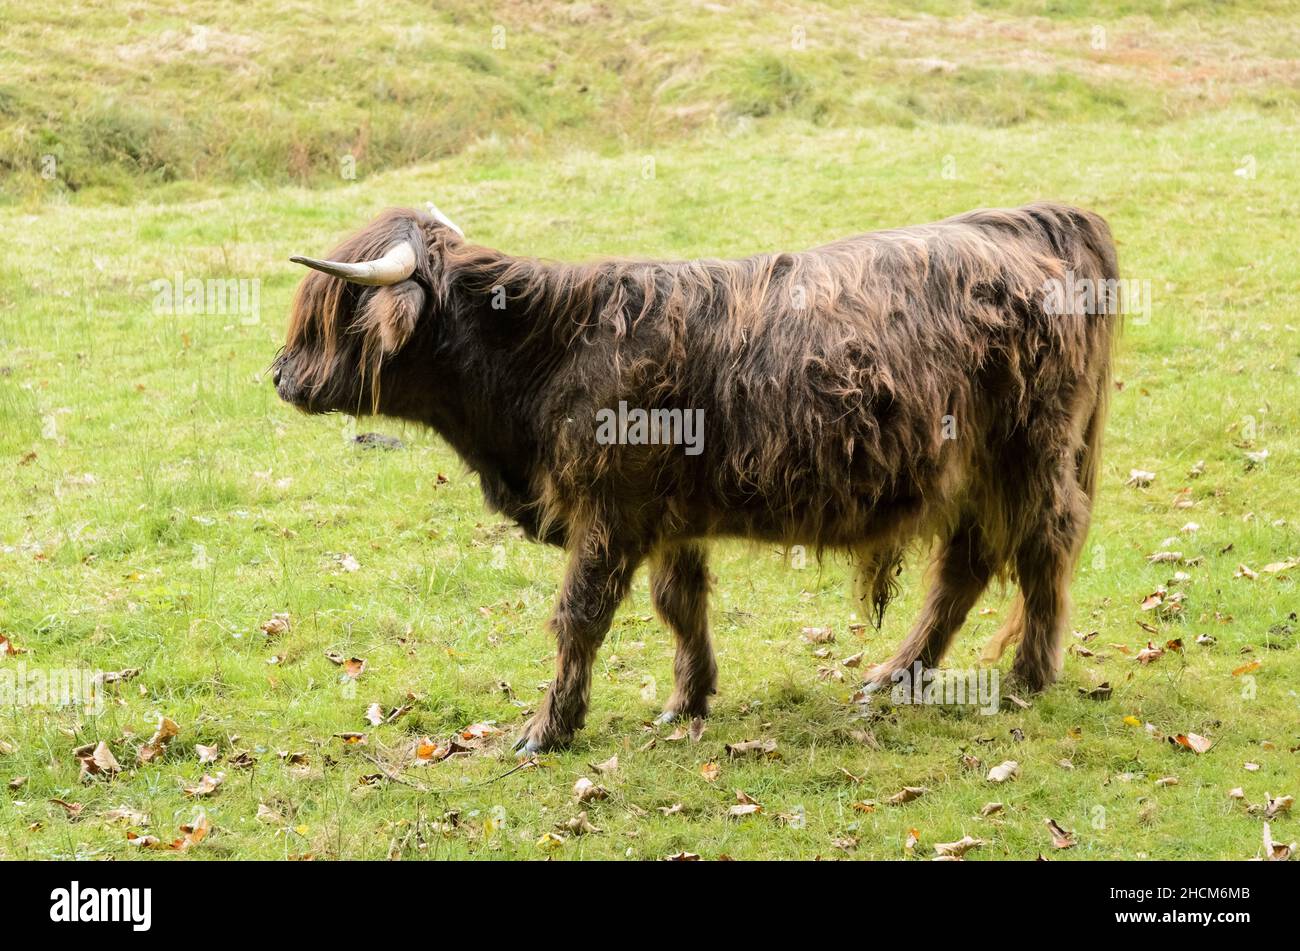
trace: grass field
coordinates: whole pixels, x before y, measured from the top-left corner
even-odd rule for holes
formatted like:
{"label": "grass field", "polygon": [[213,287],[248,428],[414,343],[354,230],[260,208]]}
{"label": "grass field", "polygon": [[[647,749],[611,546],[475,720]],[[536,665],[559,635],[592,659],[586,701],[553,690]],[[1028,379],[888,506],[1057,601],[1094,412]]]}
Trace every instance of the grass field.
{"label": "grass field", "polygon": [[[0,671],[140,671],[109,688],[103,714],[24,701],[0,712],[0,858],[662,858],[931,858],[936,843],[982,838],[968,859],[1247,858],[1262,856],[1266,800],[1300,792],[1300,511],[1300,304],[1297,20],[1287,4],[1000,3],[958,5],[750,3],[724,8],[671,1],[644,5],[343,4],[319,21],[304,6],[120,5],[0,6],[0,634]],[[923,594],[917,558],[882,632],[852,628],[844,562],[806,563],[766,546],[718,545],[712,618],[722,677],[714,714],[698,741],[648,726],[671,688],[671,643],[639,578],[598,659],[589,724],[571,749],[511,774],[510,743],[552,671],[553,646],[544,630],[562,560],[484,512],[476,481],[433,434],[376,420],[303,417],[278,401],[266,376],[300,272],[287,256],[322,252],[384,207],[432,199],[480,243],[545,257],[741,255],[1044,197],[1085,205],[1111,221],[1126,277],[1149,290],[1150,313],[1129,314],[1121,345],[1096,516],[1073,599],[1071,650],[1059,685],[991,717],[955,707],[900,707],[864,722],[850,700],[862,672],[842,660],[883,661],[902,636]],[[166,314],[156,282],[256,280],[257,310]],[[1010,600],[994,591],[967,625],[947,663],[969,668]],[[466,754],[424,763],[421,754],[477,724],[493,724]],[[84,778],[75,750],[103,741],[122,769]],[[777,756],[730,758],[726,744],[775,739]],[[180,728],[157,756],[141,755],[162,715]],[[401,438],[400,450],[362,449],[349,438],[373,430]],[[1295,841],[1297,817],[1274,805],[1273,839]],[[586,776],[608,797],[578,806],[573,785]],[[1019,763],[1019,778],[996,785],[985,774],[1005,759]],[[1214,742],[1199,755],[1167,740],[1191,732]],[[370,705],[409,711],[376,727],[365,718]],[[1055,848],[1047,818],[1074,832],[1072,848]],[[833,644],[807,644],[803,627],[832,627]],[[598,831],[575,835],[566,825],[583,808]],[[763,810],[733,818],[739,789]],[[260,625],[287,612],[289,630],[270,637]],[[1125,485],[1133,468],[1156,473],[1148,487]],[[164,847],[198,824],[184,856]],[[326,654],[366,661],[356,678]],[[929,791],[899,806],[887,800],[917,785]],[[1138,652],[1180,641],[1146,664]],[[1108,700],[1082,695],[1107,681]]]}

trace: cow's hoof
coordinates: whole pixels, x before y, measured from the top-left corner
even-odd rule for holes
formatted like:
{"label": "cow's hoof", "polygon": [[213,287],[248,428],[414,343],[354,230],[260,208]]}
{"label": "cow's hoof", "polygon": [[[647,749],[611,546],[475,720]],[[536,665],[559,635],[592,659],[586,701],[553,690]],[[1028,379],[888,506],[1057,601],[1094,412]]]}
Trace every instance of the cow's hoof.
{"label": "cow's hoof", "polygon": [[689,709],[676,709],[671,706],[663,711],[653,722],[657,725],[665,725],[677,722],[692,722],[697,719],[703,720],[708,718],[707,704],[702,711],[693,711]]}
{"label": "cow's hoof", "polygon": [[517,757],[522,759],[530,757],[542,751],[541,745],[537,741],[530,739],[526,734],[517,740],[513,747],[513,751]]}

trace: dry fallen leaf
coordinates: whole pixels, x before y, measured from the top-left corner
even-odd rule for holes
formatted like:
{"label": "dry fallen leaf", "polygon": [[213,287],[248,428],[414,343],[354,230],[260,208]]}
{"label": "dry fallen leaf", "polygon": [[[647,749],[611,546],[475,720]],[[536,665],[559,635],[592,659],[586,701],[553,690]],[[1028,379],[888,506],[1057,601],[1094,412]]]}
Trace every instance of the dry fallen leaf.
{"label": "dry fallen leaf", "polygon": [[729,756],[736,758],[749,754],[753,754],[763,757],[769,757],[776,754],[777,746],[777,741],[773,739],[757,739],[734,744],[726,744],[725,749]]}
{"label": "dry fallen leaf", "polygon": [[889,797],[885,800],[888,805],[898,806],[912,801],[929,792],[928,787],[920,787],[904,786],[901,791]]}
{"label": "dry fallen leaf", "polygon": [[714,782],[720,777],[720,767],[717,763],[711,762],[707,762],[701,766],[700,772],[702,777],[709,782]]}
{"label": "dry fallen leaf", "polygon": [[198,783],[193,786],[182,787],[185,794],[194,797],[209,796],[216,792],[225,779],[225,772],[219,772],[214,776],[205,773]]}
{"label": "dry fallen leaf", "polygon": [[1150,485],[1156,479],[1156,473],[1150,471],[1138,469],[1131,469],[1128,480],[1125,483],[1126,486],[1143,488]]}
{"label": "dry fallen leaf", "polygon": [[106,742],[101,741],[96,744],[83,746],[74,751],[74,755],[78,760],[81,766],[81,779],[102,775],[110,778],[123,769],[115,758]]}
{"label": "dry fallen leaf", "polygon": [[200,765],[215,763],[219,757],[220,753],[218,746],[206,746],[202,744],[195,744],[194,748],[198,756]]}
{"label": "dry fallen leaf", "polygon": [[1264,822],[1263,830],[1264,859],[1270,861],[1288,861],[1295,852],[1297,847],[1296,843],[1284,844],[1274,842],[1272,838],[1270,823]]}
{"label": "dry fallen leaf", "polygon": [[601,764],[589,764],[593,771],[603,774],[611,774],[617,771],[619,767],[619,757],[615,755]]}
{"label": "dry fallen leaf", "polygon": [[1266,791],[1265,797],[1266,801],[1264,809],[1264,817],[1267,819],[1273,819],[1284,813],[1289,812],[1294,802],[1294,797],[1289,795],[1276,798],[1271,797]]}
{"label": "dry fallen leaf", "polygon": [[1058,849],[1065,849],[1074,847],[1077,843],[1074,837],[1074,832],[1063,829],[1055,820],[1049,818],[1044,820],[1052,836],[1053,846]]}
{"label": "dry fallen leaf", "polygon": [[1004,804],[1000,802],[991,802],[984,805],[981,809],[979,815],[986,818],[1004,810]]}
{"label": "dry fallen leaf", "polygon": [[142,764],[148,763],[160,756],[173,738],[179,734],[180,729],[176,722],[165,716],[160,715],[158,724],[153,735],[149,741],[142,746],[138,752],[138,761]]}
{"label": "dry fallen leaf", "polygon": [[1113,689],[1108,681],[1089,689],[1085,688],[1078,688],[1080,695],[1087,699],[1099,701],[1109,699],[1112,695]]}
{"label": "dry fallen leaf", "polygon": [[960,858],[969,850],[988,844],[983,840],[966,835],[958,841],[946,843],[936,843],[934,847],[937,855],[942,856]]}
{"label": "dry fallen leaf", "polygon": [[565,827],[569,833],[575,836],[580,835],[600,833],[598,832],[602,831],[589,822],[587,811],[583,810],[565,823]]}
{"label": "dry fallen leaf", "polygon": [[802,638],[809,643],[814,644],[830,643],[834,642],[834,633],[832,628],[828,627],[804,627],[801,631]]}
{"label": "dry fallen leaf", "polygon": [[576,800],[581,803],[606,799],[608,792],[603,786],[593,783],[590,779],[583,777],[576,782],[573,788],[573,793]]}
{"label": "dry fallen leaf", "polygon": [[1208,751],[1214,743],[1206,738],[1194,733],[1180,734],[1169,738],[1171,743],[1177,746],[1191,751],[1199,755]]}
{"label": "dry fallen leaf", "polygon": [[132,809],[124,804],[101,814],[101,818],[109,822],[123,822],[130,825],[144,826],[149,823],[148,814]]}
{"label": "dry fallen leaf", "polygon": [[69,821],[75,821],[79,819],[85,807],[85,803],[74,802],[70,802],[56,798],[49,801],[59,806],[64,809]]}
{"label": "dry fallen leaf", "polygon": [[274,613],[271,618],[263,622],[259,627],[268,638],[274,638],[289,632],[291,625],[291,619],[289,613]]}
{"label": "dry fallen leaf", "polygon": [[1018,777],[1020,770],[1019,764],[1015,761],[1007,760],[990,769],[987,775],[987,781],[995,783],[1002,783]]}

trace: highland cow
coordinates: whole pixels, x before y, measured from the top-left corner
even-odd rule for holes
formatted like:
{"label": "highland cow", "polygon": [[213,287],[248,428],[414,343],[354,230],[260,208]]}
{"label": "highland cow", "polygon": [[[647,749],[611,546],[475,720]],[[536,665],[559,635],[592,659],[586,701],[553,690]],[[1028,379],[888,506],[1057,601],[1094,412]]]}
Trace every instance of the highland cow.
{"label": "highland cow", "polygon": [[[709,540],[730,537],[851,552],[856,568],[855,595],[879,625],[909,544],[931,543],[933,580],[918,618],[897,653],[868,673],[868,690],[888,684],[897,670],[937,665],[971,607],[993,578],[1016,581],[1020,593],[994,644],[1019,643],[1011,674],[1024,690],[1040,690],[1059,673],[1071,573],[1089,526],[1119,303],[1108,293],[1085,312],[1048,303],[1068,278],[1112,289],[1118,277],[1115,248],[1104,220],[1087,211],[1041,202],[1020,209],[975,211],[932,224],[863,234],[803,252],[760,254],[740,260],[545,262],[472,244],[441,213],[391,209],[339,246],[328,261],[293,258],[310,267],[292,305],[287,341],[272,367],[279,396],[307,412],[375,413],[429,425],[477,472],[487,504],[539,540],[564,547],[569,562],[550,624],[558,644],[556,677],[516,748],[529,752],[565,744],[584,723],[594,657],[639,565],[648,561],[653,604],[676,638],[675,685],[663,718],[705,716],[718,682],[706,611]],[[602,423],[621,406],[696,414],[702,425],[700,451],[691,454],[670,440],[597,439]]]}

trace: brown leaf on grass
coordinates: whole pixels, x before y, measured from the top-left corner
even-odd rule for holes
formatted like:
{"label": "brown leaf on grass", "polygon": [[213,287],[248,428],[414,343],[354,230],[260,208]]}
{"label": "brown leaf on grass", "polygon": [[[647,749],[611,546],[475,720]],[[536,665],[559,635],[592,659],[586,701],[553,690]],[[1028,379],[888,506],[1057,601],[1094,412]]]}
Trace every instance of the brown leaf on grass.
{"label": "brown leaf on grass", "polygon": [[674,861],[693,862],[702,860],[699,854],[682,851],[665,857],[665,861]]}
{"label": "brown leaf on grass", "polygon": [[1199,755],[1208,751],[1213,745],[1213,741],[1194,733],[1178,734],[1168,738],[1171,743],[1181,748],[1189,750]]}
{"label": "brown leaf on grass", "polygon": [[1074,832],[1063,829],[1054,819],[1049,818],[1044,820],[1051,834],[1054,848],[1061,849],[1066,849],[1074,847],[1077,843]]}
{"label": "brown leaf on grass", "polygon": [[589,821],[587,812],[583,810],[566,822],[563,827],[573,836],[599,833],[601,830],[595,826]]}
{"label": "brown leaf on grass", "polygon": [[195,744],[194,750],[198,755],[198,761],[200,765],[215,763],[218,759],[220,755],[220,749],[216,746],[208,746],[201,744]]}
{"label": "brown leaf on grass", "polygon": [[981,809],[979,815],[984,818],[989,817],[999,812],[1003,811],[1004,807],[1003,803],[999,802],[991,802],[984,805]]}
{"label": "brown leaf on grass", "polygon": [[928,787],[912,786],[905,786],[897,793],[892,796],[888,797],[885,801],[888,805],[897,806],[907,803],[919,798],[929,792]]}
{"label": "brown leaf on grass", "polygon": [[1078,688],[1080,695],[1086,699],[1095,700],[1099,701],[1108,699],[1112,696],[1113,690],[1108,680],[1090,689],[1084,688]]}
{"label": "brown leaf on grass", "polygon": [[860,840],[858,836],[849,835],[833,838],[831,842],[832,847],[844,851],[854,851],[858,846]]}
{"label": "brown leaf on grass", "polygon": [[1254,571],[1244,564],[1239,564],[1237,569],[1234,573],[1233,578],[1243,578],[1249,580],[1256,580],[1258,577],[1258,573]]}
{"label": "brown leaf on grass", "polygon": [[1268,861],[1288,861],[1296,851],[1297,846],[1294,842],[1289,844],[1275,843],[1272,837],[1270,823],[1264,822],[1263,830],[1264,859]]}
{"label": "brown leaf on grass", "polygon": [[1300,565],[1300,560],[1292,558],[1283,561],[1266,564],[1259,571],[1272,574],[1284,572],[1294,568]]}
{"label": "brown leaf on grass", "polygon": [[161,756],[172,739],[179,734],[180,728],[174,721],[164,715],[160,715],[158,724],[152,737],[138,751],[137,758],[139,763],[146,764]]}
{"label": "brown leaf on grass", "polygon": [[289,613],[274,613],[271,618],[263,622],[260,626],[261,631],[269,638],[276,638],[288,632],[291,627],[291,619]]}
{"label": "brown leaf on grass", "polygon": [[1244,790],[1240,787],[1235,787],[1227,792],[1228,797],[1235,800],[1244,800],[1245,798]]}
{"label": "brown leaf on grass", "polygon": [[1259,670],[1262,666],[1262,662],[1256,658],[1246,664],[1238,667],[1232,671],[1232,676],[1236,677]]}
{"label": "brown leaf on grass", "polygon": [[372,702],[368,707],[365,714],[365,719],[373,726],[377,727],[384,723],[385,717],[383,709],[378,702]]}
{"label": "brown leaf on grass", "polygon": [[167,851],[187,851],[205,839],[211,830],[210,822],[203,811],[199,810],[190,823],[179,826],[183,837],[166,844],[153,835],[139,836],[128,831],[127,836],[128,844],[143,848]]}
{"label": "brown leaf on grass", "polygon": [[129,681],[139,675],[141,671],[139,668],[127,668],[120,671],[110,672],[100,672],[94,676],[93,682],[98,686]]}
{"label": "brown leaf on grass", "polygon": [[967,851],[987,844],[985,840],[974,838],[966,834],[962,839],[947,843],[936,843],[934,847],[937,855],[946,857],[961,858]]}
{"label": "brown leaf on grass", "polygon": [[612,774],[618,771],[619,767],[619,757],[615,755],[601,764],[589,764],[590,768],[594,771],[601,774]]}
{"label": "brown leaf on grass", "polygon": [[728,818],[740,818],[761,812],[763,807],[759,804],[754,802],[745,802],[731,806],[728,810]]}
{"label": "brown leaf on grass", "polygon": [[205,773],[196,785],[183,787],[184,794],[193,797],[203,797],[213,795],[224,782],[225,772],[219,772],[214,776]]}
{"label": "brown leaf on grass", "polygon": [[990,769],[986,777],[987,781],[995,783],[1002,783],[1014,779],[1019,776],[1020,770],[1019,764],[1015,761],[1007,760]]}
{"label": "brown leaf on grass", "polygon": [[708,782],[714,782],[719,778],[721,770],[719,765],[715,762],[706,762],[701,766],[700,771],[701,776]]}
{"label": "brown leaf on grass", "polygon": [[1156,479],[1156,473],[1147,470],[1135,469],[1130,470],[1129,478],[1124,484],[1129,487],[1146,488]]}
{"label": "brown leaf on grass", "polygon": [[71,821],[75,821],[80,818],[85,807],[84,803],[66,801],[62,799],[55,798],[50,800],[51,803],[59,806],[64,809],[67,817]]}
{"label": "brown leaf on grass", "polygon": [[756,739],[733,744],[725,744],[725,750],[731,758],[738,758],[751,754],[761,757],[776,757],[777,753],[777,741],[773,739]]}
{"label": "brown leaf on grass", "polygon": [[460,731],[460,737],[465,740],[473,740],[482,739],[501,734],[502,730],[496,726],[494,722],[488,721],[484,721],[471,724]]}
{"label": "brown leaf on grass", "polygon": [[18,648],[6,635],[0,633],[0,656],[16,656],[27,652],[25,649]]}
{"label": "brown leaf on grass", "polygon": [[258,809],[255,817],[256,821],[271,825],[279,825],[284,823],[284,817],[279,811],[265,803],[259,803]]}
{"label": "brown leaf on grass", "polygon": [[344,677],[355,680],[360,677],[367,667],[367,661],[357,657],[348,657],[336,651],[326,651],[325,656],[332,663],[342,668]]}
{"label": "brown leaf on grass", "polygon": [[1182,561],[1183,557],[1182,552],[1172,551],[1157,551],[1147,556],[1146,560],[1152,564],[1156,564],[1177,563]]}
{"label": "brown leaf on grass", "polygon": [[1294,802],[1294,797],[1289,795],[1273,798],[1266,792],[1265,796],[1266,802],[1263,810],[1264,818],[1271,820],[1285,813],[1289,812]]}
{"label": "brown leaf on grass", "polygon": [[145,813],[133,809],[125,805],[101,813],[101,818],[109,822],[121,822],[131,825],[144,826],[149,824],[149,816]]}
{"label": "brown leaf on grass", "polygon": [[25,786],[29,779],[27,776],[18,776],[8,782],[7,787],[10,791],[18,791],[24,786]]}
{"label": "brown leaf on grass", "polygon": [[580,803],[602,800],[608,797],[608,790],[604,787],[594,783],[586,777],[579,778],[573,788],[573,794],[576,800]]}
{"label": "brown leaf on grass", "polygon": [[228,758],[227,763],[231,766],[237,768],[247,769],[256,765],[257,759],[247,750],[241,750]]}
{"label": "brown leaf on grass", "polygon": [[1164,650],[1150,641],[1146,646],[1139,651],[1135,658],[1137,662],[1143,665],[1148,665],[1163,656]]}
{"label": "brown leaf on grass", "polygon": [[865,652],[859,652],[841,661],[842,666],[850,669],[859,667],[862,661]]}
{"label": "brown leaf on grass", "polygon": [[701,740],[706,728],[706,721],[701,717],[694,717],[690,723],[688,735],[691,742],[697,743]]}
{"label": "brown leaf on grass", "polygon": [[800,630],[802,639],[811,644],[816,644],[833,643],[835,639],[833,629],[829,627],[804,627]]}
{"label": "brown leaf on grass", "polygon": [[657,807],[657,809],[664,817],[680,814],[684,812],[684,804],[680,802],[665,806]]}
{"label": "brown leaf on grass", "polygon": [[367,734],[353,731],[345,731],[333,735],[334,737],[343,741],[345,745],[361,745],[366,743],[367,738]]}
{"label": "brown leaf on grass", "polygon": [[123,769],[115,758],[106,742],[101,741],[96,744],[88,744],[74,750],[74,755],[79,761],[81,768],[81,774],[80,778],[84,781],[91,777],[104,776],[111,778]]}
{"label": "brown leaf on grass", "polygon": [[914,828],[910,828],[905,839],[904,846],[905,853],[911,854],[914,850],[921,840],[921,836],[920,831]]}
{"label": "brown leaf on grass", "polygon": [[1166,787],[1178,785],[1179,781],[1177,777],[1173,776],[1167,776],[1156,780],[1154,784],[1158,787]]}

